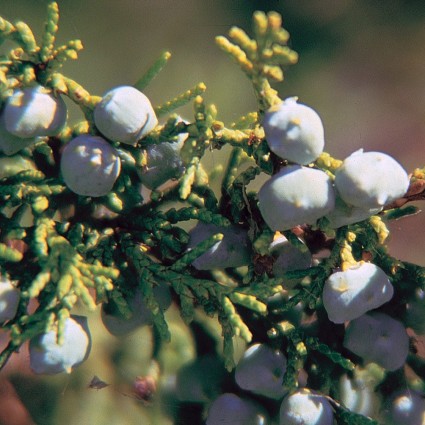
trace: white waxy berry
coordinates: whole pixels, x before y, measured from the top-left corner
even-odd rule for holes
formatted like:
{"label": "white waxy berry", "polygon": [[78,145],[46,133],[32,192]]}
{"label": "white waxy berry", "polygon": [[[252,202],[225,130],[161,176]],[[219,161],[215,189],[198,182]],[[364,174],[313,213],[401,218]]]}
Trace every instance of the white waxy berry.
{"label": "white waxy berry", "polygon": [[287,396],[283,399],[280,410],[280,425],[333,425],[333,411],[331,406],[327,399],[323,396],[315,393],[309,389],[303,388],[290,395]]}
{"label": "white waxy berry", "polygon": [[342,375],[339,381],[339,400],[346,407],[353,412],[373,418],[379,417],[381,406],[381,396],[376,390],[376,386],[382,378],[382,369],[370,362],[365,368],[356,367],[354,371],[354,376],[350,377],[346,374]]}
{"label": "white waxy berry", "polygon": [[177,142],[163,142],[158,144],[150,145],[146,148],[146,163],[141,170],[138,171],[139,176],[143,185],[150,189],[155,189],[165,183],[166,181],[179,178],[183,174],[185,167],[180,152],[188,135],[186,132],[179,135]]}
{"label": "white waxy berry", "polygon": [[[142,326],[152,324],[152,314],[148,307],[147,307],[140,290],[137,290],[132,298],[128,302],[131,313],[131,317],[124,317],[113,304],[102,304],[101,315],[102,322],[107,330],[113,335],[118,337],[125,336]],[[171,304],[171,294],[168,285],[164,282],[162,282],[153,288],[153,294],[160,307],[163,311],[167,310]]]}
{"label": "white waxy berry", "polygon": [[118,86],[105,93],[101,100],[96,106],[94,110],[94,122],[99,131],[107,138],[114,141],[135,146],[137,142],[153,130],[158,123],[158,121],[149,99],[141,92],[135,88],[130,86]]}
{"label": "white waxy berry", "polygon": [[409,179],[407,173],[400,164],[389,155],[379,152],[364,152],[362,149],[351,154],[335,172],[335,184],[338,192],[342,199],[348,204],[365,209],[372,208],[378,208],[390,203],[403,196],[407,191],[409,184]]}
{"label": "white waxy berry", "polygon": [[403,366],[406,360],[409,350],[409,338],[402,323],[385,314],[377,312],[371,312],[351,321],[346,329],[343,346],[360,357],[366,362],[372,362],[377,364],[390,371],[396,370]]}
{"label": "white waxy berry", "polygon": [[413,390],[404,390],[393,397],[387,416],[388,421],[388,425],[423,425],[425,422],[425,400],[423,395]]}
{"label": "white waxy berry", "polygon": [[265,114],[263,123],[266,139],[271,151],[280,157],[302,165],[308,164],[317,159],[322,152],[324,147],[324,130],[322,122],[318,114],[311,108],[303,104],[297,103],[297,97],[292,97],[287,99],[278,105],[272,106]]}
{"label": "white waxy berry", "polygon": [[39,85],[16,90],[13,95],[6,99],[3,112],[5,129],[11,134],[20,138],[26,139],[35,137],[54,136],[58,134],[65,124],[67,116],[67,109],[64,101],[60,97],[55,95],[52,90]]}
{"label": "white waxy berry", "polygon": [[335,200],[335,193],[330,179],[327,174],[320,170],[305,167],[297,165],[285,166],[279,173],[278,173],[268,180],[261,188],[258,194],[259,208],[263,218],[268,226],[273,230],[287,230],[297,225],[304,224],[315,224],[317,220],[327,214],[334,208]]}
{"label": "white waxy berry", "polygon": [[80,135],[66,144],[63,150],[61,160],[61,172],[66,185],[74,192],[80,195],[96,197],[103,196],[109,193],[119,175],[121,167],[121,162],[117,152],[114,147],[104,139],[98,136]]}
{"label": "white waxy berry", "polygon": [[1,277],[0,284],[0,323],[13,319],[15,316],[18,308],[20,297],[20,290],[15,286],[7,279]]}
{"label": "white waxy berry", "polygon": [[268,425],[268,420],[267,415],[261,407],[255,403],[241,398],[234,394],[230,393],[225,393],[218,397],[212,404],[209,409],[206,425]]}
{"label": "white waxy berry", "polygon": [[331,274],[325,283],[323,290],[323,303],[330,320],[335,323],[342,323],[359,317],[365,313],[378,307],[389,301],[393,297],[394,290],[392,285],[384,271],[377,266],[371,263],[360,263],[343,271],[339,271]]}
{"label": "white waxy berry", "polygon": [[37,138],[25,138],[18,137],[8,132],[5,127],[4,114],[0,114],[0,152],[1,152],[8,156],[13,155],[23,149],[24,149],[33,144],[39,139]]}
{"label": "white waxy berry", "polygon": [[287,359],[281,351],[272,349],[271,347],[265,344],[255,344],[247,349],[238,363],[235,372],[235,379],[240,388],[271,398],[276,399],[282,398],[288,391],[283,385],[283,379],[286,369]]}
{"label": "white waxy berry", "polygon": [[308,246],[304,246],[305,250],[300,249],[289,242],[286,237],[281,236],[274,240],[270,246],[270,252],[275,258],[273,265],[273,275],[276,277],[283,277],[286,272],[290,271],[308,269],[312,263],[312,256],[307,247]]}
{"label": "white waxy berry", "polygon": [[201,270],[221,269],[246,265],[249,263],[251,256],[251,244],[246,230],[233,225],[228,227],[221,226],[217,226],[213,224],[207,224],[199,222],[190,232],[190,237],[188,249],[191,249],[203,241],[216,234],[220,233],[224,235],[223,239],[215,244],[203,254],[193,261],[193,265],[196,269]]}
{"label": "white waxy berry", "polygon": [[31,340],[29,345],[30,363],[31,369],[38,374],[55,374],[64,372],[69,373],[77,366],[87,359],[91,346],[91,338],[87,323],[87,318],[83,316],[76,316],[75,315],[66,319],[63,334],[63,344],[58,344],[58,337],[57,330],[52,330],[37,336]]}
{"label": "white waxy berry", "polygon": [[350,205],[346,203],[338,196],[336,197],[335,208],[331,212],[326,215],[326,217],[329,221],[329,226],[334,229],[347,225],[353,224],[365,220],[374,215],[378,214],[384,207],[368,208],[363,208]]}

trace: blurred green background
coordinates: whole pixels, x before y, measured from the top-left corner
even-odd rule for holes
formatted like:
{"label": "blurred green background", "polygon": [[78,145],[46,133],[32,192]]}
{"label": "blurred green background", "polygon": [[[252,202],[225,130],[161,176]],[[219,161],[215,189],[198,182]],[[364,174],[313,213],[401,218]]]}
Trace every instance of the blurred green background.
{"label": "blurred green background", "polygon": [[[77,38],[83,41],[84,48],[78,60],[68,62],[64,69],[65,74],[75,79],[93,94],[100,95],[113,86],[134,83],[163,50],[170,50],[173,56],[170,63],[145,92],[156,106],[202,81],[207,85],[206,100],[217,105],[220,119],[227,124],[257,107],[249,82],[228,57],[217,48],[214,41],[215,35],[225,35],[233,24],[249,31],[252,13],[256,10],[275,10],[283,14],[284,26],[291,33],[290,46],[300,54],[299,64],[287,70],[285,82],[277,87],[282,97],[295,96],[318,111],[324,121],[326,137],[326,151],[341,159],[360,148],[383,151],[393,155],[409,172],[425,163],[425,2],[421,0],[278,0],[60,0],[59,44]],[[145,405],[131,397],[131,383],[136,375],[146,373],[152,338],[150,330],[146,329],[128,339],[125,344],[112,339],[101,326],[96,312],[91,318],[94,341],[92,357],[71,377],[56,377],[34,381],[27,376],[13,378],[21,398],[26,402],[35,422],[4,422],[5,425],[96,424],[160,424],[174,423],[157,411],[166,411],[164,404]],[[425,214],[391,223],[390,252],[397,258],[425,265],[425,244],[424,240]],[[28,23],[38,37],[42,32],[47,0],[0,0],[0,15],[12,21],[20,19]],[[192,337],[178,321],[176,312],[170,311],[178,335],[169,349],[170,371],[194,355]],[[85,388],[94,374],[115,385],[98,391]],[[23,368],[28,354],[22,353],[0,376],[0,382],[17,367]],[[114,350],[123,351],[132,359],[119,364]],[[186,107],[179,111],[186,119],[191,119],[191,107]],[[118,378],[111,364],[119,365]],[[76,109],[70,115],[74,119],[80,116]]]}

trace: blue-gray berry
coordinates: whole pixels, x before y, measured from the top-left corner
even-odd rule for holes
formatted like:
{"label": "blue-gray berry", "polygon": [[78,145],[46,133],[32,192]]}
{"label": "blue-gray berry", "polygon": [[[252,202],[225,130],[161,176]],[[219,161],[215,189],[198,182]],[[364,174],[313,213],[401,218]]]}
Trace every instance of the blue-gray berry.
{"label": "blue-gray berry", "polygon": [[213,402],[209,409],[206,421],[206,425],[268,425],[268,419],[264,409],[257,404],[248,400],[239,397],[235,394],[231,393],[224,393]]}
{"label": "blue-gray berry", "polygon": [[297,165],[292,165],[285,167],[266,182],[261,188],[258,194],[259,208],[263,218],[267,225],[273,230],[287,230],[297,225],[304,224],[315,224],[317,220],[327,214],[334,208],[335,200],[335,194],[331,180],[327,174],[320,170]]}
{"label": "blue-gray berry", "polygon": [[137,142],[153,130],[158,123],[158,121],[149,99],[141,92],[135,88],[130,86],[118,86],[105,93],[101,100],[96,106],[94,110],[94,118],[95,124],[99,131],[107,138],[114,141],[135,146]]}
{"label": "blue-gray berry", "polygon": [[379,307],[390,300],[393,296],[394,290],[392,285],[384,271],[373,263],[360,263],[342,271],[338,271],[330,275],[326,281],[323,290],[323,303],[330,320],[335,323],[343,323],[357,318],[369,311]]}
{"label": "blue-gray berry", "polygon": [[249,264],[251,257],[251,244],[246,230],[235,225],[227,227],[221,226],[217,226],[213,224],[206,224],[201,222],[190,231],[189,249],[194,248],[196,245],[214,235],[220,233],[224,235],[223,239],[217,243],[210,249],[193,261],[193,266],[199,270],[222,269],[232,267],[237,267]]}
{"label": "blue-gray berry", "polygon": [[113,146],[104,139],[98,136],[80,135],[66,144],[63,150],[61,160],[61,173],[66,185],[74,192],[80,195],[96,197],[103,196],[109,193],[119,175],[121,167],[121,162],[117,152]]}
{"label": "blue-gray berry", "polygon": [[284,354],[280,350],[276,350],[265,344],[252,344],[245,352],[239,361],[235,370],[235,379],[240,388],[244,389],[263,396],[275,399],[282,398],[288,391],[283,385],[283,378],[286,371],[287,360]]}
{"label": "blue-gray berry", "polygon": [[280,410],[280,425],[333,425],[333,411],[331,405],[325,397],[306,388],[302,388],[294,393],[287,396],[283,399]]}
{"label": "blue-gray berry", "polygon": [[150,189],[155,189],[169,180],[178,178],[184,173],[185,167],[180,152],[188,135],[186,132],[178,135],[178,140],[174,142],[164,142],[147,146],[145,151],[146,159],[146,163],[141,170],[137,171],[143,185]]}
{"label": "blue-gray berry", "polygon": [[407,173],[399,163],[389,155],[379,152],[364,152],[361,150],[355,152],[345,159],[342,165],[335,171],[335,185],[341,198],[348,204],[365,209],[382,207],[390,203],[403,196],[406,192],[409,186],[409,179]]}
{"label": "blue-gray berry", "polygon": [[27,139],[36,137],[53,136],[57,135],[64,126],[67,118],[67,109],[65,103],[62,98],[54,94],[52,90],[39,85],[36,85],[17,90],[9,97],[6,100],[3,112],[5,128],[11,134],[23,139]]}
{"label": "blue-gray berry", "polygon": [[281,158],[300,164],[305,165],[317,159],[323,151],[324,145],[324,130],[322,122],[318,114],[311,108],[303,104],[297,104],[297,97],[291,97],[279,104],[271,107],[265,114],[263,123],[266,139],[271,151]]}
{"label": "blue-gray berry", "polygon": [[362,315],[358,318],[351,321],[346,329],[343,346],[359,356],[366,362],[373,362],[390,371],[396,370],[403,366],[406,360],[409,350],[409,337],[402,323],[392,318],[386,314],[377,312],[373,312]]}
{"label": "blue-gray berry", "polygon": [[5,278],[0,278],[0,324],[15,317],[18,307],[20,298],[20,291],[17,287],[12,284],[12,282]]}
{"label": "blue-gray berry", "polygon": [[87,317],[73,315],[65,320],[65,324],[63,334],[63,343],[59,344],[57,339],[58,335],[56,329],[41,334],[32,339],[29,344],[30,364],[32,370],[38,374],[55,374],[64,372],[69,373],[77,366],[87,359],[91,346],[91,338],[87,323]]}

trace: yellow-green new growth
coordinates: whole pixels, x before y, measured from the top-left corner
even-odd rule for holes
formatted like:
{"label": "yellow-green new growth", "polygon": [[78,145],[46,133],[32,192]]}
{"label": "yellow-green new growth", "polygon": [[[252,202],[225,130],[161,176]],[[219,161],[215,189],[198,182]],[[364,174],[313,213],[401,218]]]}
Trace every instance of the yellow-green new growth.
{"label": "yellow-green new growth", "polygon": [[152,65],[146,72],[134,85],[134,87],[143,92],[143,91],[150,83],[160,72],[165,66],[171,58],[171,53],[165,50],[161,55]]}
{"label": "yellow-green new growth", "polygon": [[234,292],[229,295],[230,300],[234,303],[238,304],[247,308],[260,314],[265,315],[267,311],[267,305],[263,302],[259,300],[253,295],[244,294],[239,292]]}
{"label": "yellow-green new growth", "polygon": [[252,82],[259,105],[260,114],[273,105],[282,102],[276,91],[271,88],[269,80],[275,82],[283,81],[284,77],[284,73],[282,67],[296,63],[298,59],[297,53],[290,49],[286,44],[290,35],[281,27],[281,16],[275,12],[271,12],[267,14],[259,11],[254,13],[253,22],[254,38],[252,39],[241,29],[236,27],[232,27],[229,32],[230,41],[226,38],[222,36],[216,37],[216,41],[219,47],[232,57]]}
{"label": "yellow-green new growth", "polygon": [[39,48],[37,45],[34,35],[32,31],[26,23],[19,21],[15,25],[17,37],[16,40],[22,47],[26,53],[32,57],[38,52]]}
{"label": "yellow-green new growth", "polygon": [[23,258],[23,254],[19,251],[13,248],[9,247],[3,243],[0,243],[0,261],[3,262],[20,262]]}
{"label": "yellow-green new growth", "polygon": [[40,59],[43,63],[48,61],[52,54],[54,47],[56,36],[58,30],[59,14],[58,4],[56,2],[52,2],[48,4],[47,12],[47,16],[45,26],[45,28],[42,39],[42,43],[40,51]]}
{"label": "yellow-green new growth", "polygon": [[65,45],[61,46],[53,51],[51,55],[52,56],[49,63],[47,71],[49,73],[57,71],[61,68],[68,59],[74,60],[78,59],[78,52],[82,50],[83,48],[82,42],[79,40],[71,40]]}
{"label": "yellow-green new growth", "polygon": [[376,233],[380,244],[384,244],[390,233],[385,223],[380,216],[372,216],[369,220],[370,223],[372,227]]}
{"label": "yellow-green new growth", "polygon": [[39,48],[37,46],[34,35],[32,31],[26,23],[19,21],[14,25],[10,22],[0,17],[0,45],[4,41],[8,39],[18,44],[22,50],[22,52],[26,52],[34,60],[34,55],[38,52]]}
{"label": "yellow-green new growth", "polygon": [[227,317],[233,328],[233,335],[239,336],[243,339],[248,343],[252,341],[252,334],[247,325],[243,321],[239,314],[237,312],[232,302],[229,297],[223,295],[222,303],[224,312],[226,313]]}
{"label": "yellow-green new growth", "polygon": [[156,107],[154,109],[157,116],[160,117],[175,110],[176,109],[187,104],[193,99],[205,92],[206,88],[205,83],[200,83],[171,100],[168,101],[163,104]]}
{"label": "yellow-green new growth", "polygon": [[[70,299],[68,295],[73,294],[77,295],[89,309],[95,309],[96,303],[89,291],[89,288],[97,289],[100,283],[104,284],[103,291],[109,291],[113,289],[114,281],[119,277],[119,270],[112,267],[106,267],[98,263],[90,264],[84,261],[82,257],[72,246],[67,239],[62,236],[58,235],[55,229],[55,224],[52,220],[41,218],[38,225],[34,243],[34,247],[39,257],[41,270],[37,275],[24,293],[24,296],[28,298],[37,298],[46,287],[48,285],[52,285],[55,289],[57,300],[59,304],[66,296],[68,301],[67,306],[70,307],[69,304]],[[103,276],[101,280],[97,279],[95,284],[95,277]]]}

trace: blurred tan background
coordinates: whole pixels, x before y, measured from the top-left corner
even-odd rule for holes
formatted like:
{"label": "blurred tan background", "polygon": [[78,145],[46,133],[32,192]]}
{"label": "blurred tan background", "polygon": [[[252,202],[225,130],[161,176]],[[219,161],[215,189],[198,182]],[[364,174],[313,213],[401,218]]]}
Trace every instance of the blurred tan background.
{"label": "blurred tan background", "polygon": [[[100,95],[109,88],[122,84],[133,84],[162,51],[170,50],[173,56],[169,64],[145,92],[156,106],[202,81],[207,85],[206,100],[217,105],[220,119],[227,123],[256,108],[253,94],[248,81],[228,57],[215,46],[214,36],[226,33],[233,24],[250,31],[251,13],[256,10],[276,10],[283,15],[285,28],[291,33],[290,46],[300,54],[299,64],[289,69],[285,81],[278,88],[282,97],[295,96],[318,111],[324,122],[326,134],[326,151],[341,159],[360,148],[383,151],[392,155],[409,171],[425,164],[425,2],[421,0],[262,0],[60,0],[59,42],[64,43],[70,39],[82,39],[85,48],[77,61],[67,63],[63,72],[80,83],[93,94]],[[124,394],[131,394],[131,386],[117,395],[123,382],[112,373],[110,358],[123,369],[118,370],[129,382],[146,367],[140,367],[140,358],[148,359],[151,346],[150,333],[145,330],[123,343],[113,342],[104,329],[94,327],[94,352],[71,381],[68,377],[57,377],[39,381],[34,388],[20,378],[14,382],[26,399],[35,401],[30,408],[46,419],[41,425],[55,424],[59,416],[61,425],[74,424],[149,424],[156,413],[145,413],[145,407]],[[390,251],[395,257],[425,266],[425,213],[391,223]],[[20,19],[28,23],[39,37],[43,25],[47,0],[0,0],[0,15],[12,21]],[[170,370],[174,370],[184,359],[194,357],[190,336],[178,322],[176,312],[171,312],[177,337],[168,351]],[[84,390],[94,373],[109,382],[117,378],[117,385],[100,391]],[[191,108],[185,107],[179,112],[190,120]],[[92,323],[98,323],[97,312],[91,316]],[[117,362],[115,349],[123,356]],[[170,423],[163,418],[159,425]],[[26,352],[20,360],[27,361]],[[76,110],[70,116],[79,116]],[[417,205],[425,209],[425,203]],[[103,409],[102,420],[99,411]]]}

